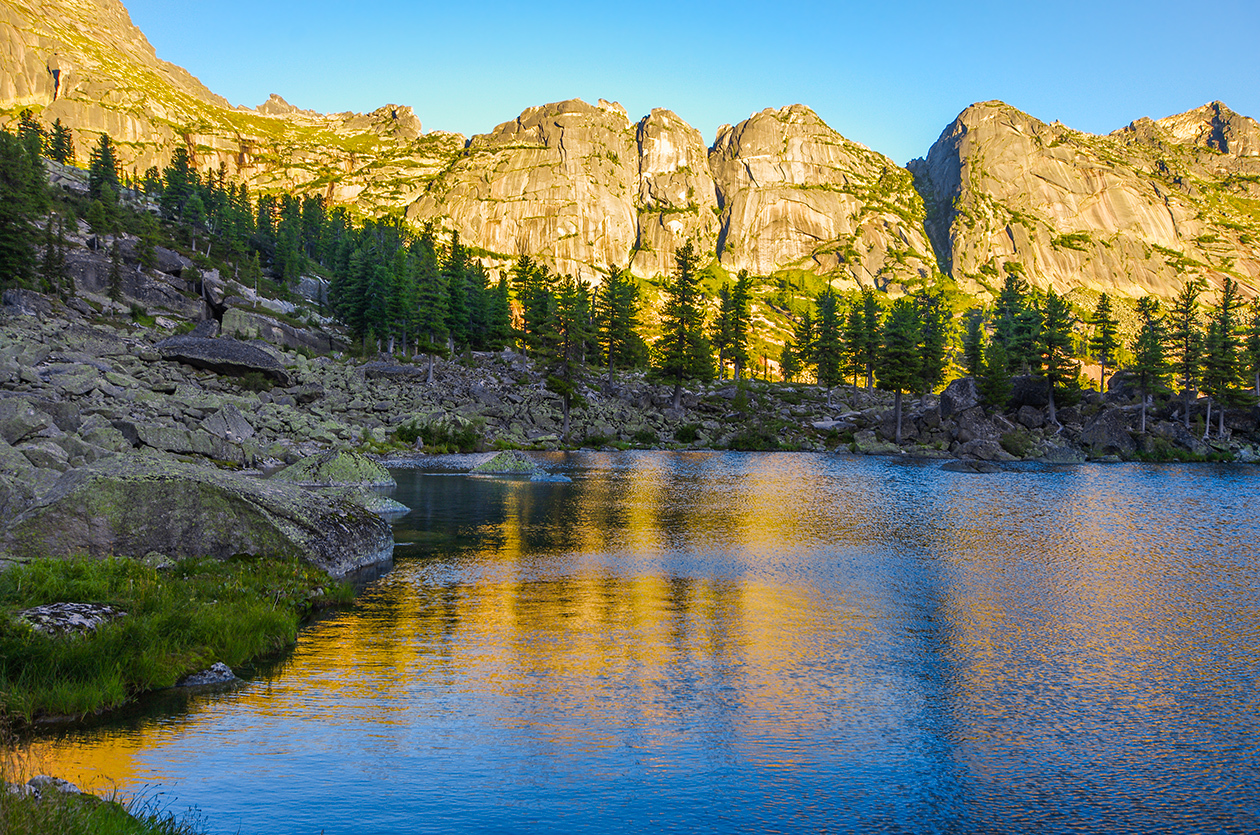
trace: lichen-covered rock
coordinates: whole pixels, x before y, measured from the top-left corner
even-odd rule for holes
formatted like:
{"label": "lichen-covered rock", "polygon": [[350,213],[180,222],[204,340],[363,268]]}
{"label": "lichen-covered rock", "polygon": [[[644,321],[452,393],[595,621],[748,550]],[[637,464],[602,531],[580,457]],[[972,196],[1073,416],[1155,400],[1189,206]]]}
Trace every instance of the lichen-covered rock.
{"label": "lichen-covered rock", "polygon": [[348,486],[384,488],[396,487],[396,481],[386,468],[378,462],[358,453],[347,450],[333,450],[303,459],[272,476],[273,480],[311,486]]}
{"label": "lichen-covered rock", "polygon": [[23,560],[84,554],[95,557],[123,555],[139,558],[153,550],[178,558],[201,556],[225,558],[240,554],[300,557],[335,576],[391,559],[394,540],[386,522],[354,503],[272,479],[264,480],[147,454],[135,454],[66,472],[40,500],[0,531],[0,557]]}
{"label": "lichen-covered rock", "polygon": [[522,453],[514,450],[506,450],[498,453],[491,458],[473,467],[471,472],[477,474],[531,475],[541,471],[541,467]]}
{"label": "lichen-covered rock", "polygon": [[159,342],[155,346],[163,359],[178,361],[194,367],[222,374],[238,376],[253,372],[259,373],[273,380],[281,386],[290,386],[293,382],[289,374],[276,357],[261,348],[229,338],[210,339],[188,336],[173,336]]}
{"label": "lichen-covered rock", "polygon": [[1118,409],[1105,409],[1099,413],[1085,425],[1080,436],[1080,443],[1090,449],[1091,454],[1095,457],[1110,455],[1119,455],[1123,457],[1136,451],[1137,444],[1128,428],[1127,414]]}
{"label": "lichen-covered rock", "polygon": [[126,615],[127,613],[107,605],[91,603],[59,602],[30,608],[19,613],[19,618],[28,623],[37,631],[50,635],[93,632],[103,624]]}
{"label": "lichen-covered rock", "polygon": [[971,377],[963,377],[950,382],[942,392],[940,396],[940,414],[943,419],[959,413],[973,408],[981,404],[981,396],[975,379]]}

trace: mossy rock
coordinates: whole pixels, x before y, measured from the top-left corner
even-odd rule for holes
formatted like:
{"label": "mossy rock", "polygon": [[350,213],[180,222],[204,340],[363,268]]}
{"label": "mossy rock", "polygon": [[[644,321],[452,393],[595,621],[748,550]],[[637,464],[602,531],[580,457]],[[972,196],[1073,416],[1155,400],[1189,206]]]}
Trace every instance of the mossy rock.
{"label": "mossy rock", "polygon": [[223,559],[240,555],[302,558],[335,577],[392,559],[393,541],[388,523],[359,504],[334,495],[326,495],[272,479],[265,480],[153,455],[137,454],[66,472],[39,502],[23,512],[0,532],[0,562],[80,555],[102,558],[113,555],[140,558],[153,551],[179,559],[197,556]]}
{"label": "mossy rock", "polygon": [[497,454],[488,460],[474,467],[471,472],[475,474],[516,475],[531,475],[542,470],[539,466],[519,451],[513,450],[505,450]]}
{"label": "mossy rock", "polygon": [[396,482],[387,469],[378,462],[361,454],[346,450],[336,450],[322,453],[303,459],[274,475],[271,479],[307,486],[353,486],[391,488],[396,486]]}

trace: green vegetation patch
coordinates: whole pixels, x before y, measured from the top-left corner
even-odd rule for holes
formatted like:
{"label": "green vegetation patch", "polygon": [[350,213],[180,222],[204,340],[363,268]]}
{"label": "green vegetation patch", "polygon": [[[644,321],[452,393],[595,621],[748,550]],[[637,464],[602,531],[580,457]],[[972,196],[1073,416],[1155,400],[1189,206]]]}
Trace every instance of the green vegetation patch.
{"label": "green vegetation patch", "polygon": [[[44,559],[0,573],[0,708],[10,722],[27,723],[42,716],[79,716],[122,705],[144,691],[173,686],[180,678],[221,661],[231,667],[280,650],[294,642],[301,620],[314,608],[352,600],[352,589],[329,578],[325,573],[297,559],[189,559],[164,570],[125,557],[100,560],[78,558],[66,560]],[[96,603],[127,613],[90,633],[52,636],[37,631],[18,615],[27,608],[59,602]]]}
{"label": "green vegetation patch", "polygon": [[161,810],[153,802],[133,801],[126,805],[111,799],[103,799],[87,794],[65,794],[51,789],[38,798],[0,791],[0,824],[5,827],[4,831],[32,835],[193,835],[204,830],[196,819],[182,819]]}

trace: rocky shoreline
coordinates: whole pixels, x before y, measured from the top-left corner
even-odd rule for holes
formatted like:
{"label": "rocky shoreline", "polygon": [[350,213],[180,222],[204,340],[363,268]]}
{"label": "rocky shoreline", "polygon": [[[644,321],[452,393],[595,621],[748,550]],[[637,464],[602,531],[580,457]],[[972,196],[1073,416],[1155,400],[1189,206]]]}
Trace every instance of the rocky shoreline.
{"label": "rocky shoreline", "polygon": [[[437,361],[431,385],[423,361],[339,359],[262,342],[212,336],[218,323],[208,319],[194,334],[172,335],[171,328],[64,305],[54,297],[10,291],[0,312],[0,507],[0,553],[19,560],[54,554],[236,553],[273,549],[300,554],[337,576],[387,556],[388,527],[359,502],[265,475],[332,449],[384,454],[423,450],[417,431],[424,428],[482,449],[561,449],[561,402],[528,358],[512,351]],[[1060,463],[1120,459],[1256,461],[1260,408],[1228,412],[1229,438],[1204,440],[1180,422],[1181,399],[1166,397],[1148,408],[1148,432],[1136,433],[1140,404],[1123,374],[1113,377],[1108,395],[1086,391],[1078,404],[1058,409],[1060,426],[1048,424],[1041,381],[1018,378],[1006,413],[988,414],[970,377],[954,381],[938,396],[925,396],[902,417],[902,446],[896,446],[890,394],[845,386],[828,394],[816,386],[720,381],[686,390],[679,409],[670,408],[671,386],[654,384],[642,374],[588,377],[581,392],[586,407],[575,410],[568,445],[597,448],[782,449],[900,455],[993,462],[1039,460]],[[233,533],[244,528],[271,532],[248,541]],[[370,555],[347,561],[346,548]],[[1196,420],[1206,404],[1191,407]]]}

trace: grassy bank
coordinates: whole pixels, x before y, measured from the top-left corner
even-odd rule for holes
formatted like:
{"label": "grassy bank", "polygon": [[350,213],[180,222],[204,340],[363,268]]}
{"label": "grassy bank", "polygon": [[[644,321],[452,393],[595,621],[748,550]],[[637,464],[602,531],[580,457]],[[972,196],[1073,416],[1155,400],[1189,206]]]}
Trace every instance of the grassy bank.
{"label": "grassy bank", "polygon": [[[182,677],[219,661],[234,667],[250,659],[278,651],[294,641],[301,622],[314,606],[350,601],[352,589],[301,561],[264,559],[188,560],[161,571],[136,560],[118,558],[103,560],[46,560],[0,572],[0,709],[12,725],[28,724],[43,717],[84,715],[121,705],[144,691],[172,686]],[[26,608],[56,602],[103,603],[128,613],[86,635],[49,636],[36,631],[17,615]]]}
{"label": "grassy bank", "polygon": [[196,821],[183,819],[133,803],[128,805],[87,795],[66,795],[50,791],[43,797],[21,796],[0,790],[0,833],[22,833],[26,835],[194,835],[202,831]]}

